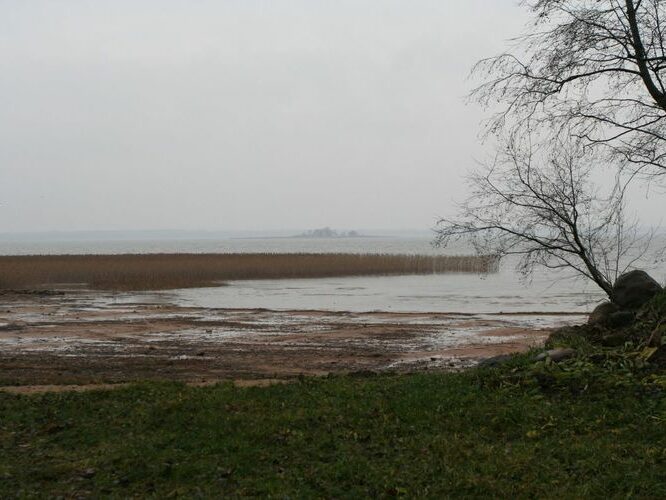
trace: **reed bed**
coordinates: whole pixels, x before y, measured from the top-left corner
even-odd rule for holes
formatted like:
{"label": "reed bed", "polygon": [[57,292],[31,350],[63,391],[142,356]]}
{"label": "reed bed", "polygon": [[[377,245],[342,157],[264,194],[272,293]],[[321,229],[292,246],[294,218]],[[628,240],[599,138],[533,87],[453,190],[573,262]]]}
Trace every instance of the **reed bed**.
{"label": "reed bed", "polygon": [[497,258],[481,256],[435,256],[380,254],[266,254],[143,254],[107,255],[0,256],[0,289],[58,288],[76,284],[97,289],[124,290],[155,290],[218,285],[225,281],[237,280],[307,278],[448,273],[496,273],[498,266]]}

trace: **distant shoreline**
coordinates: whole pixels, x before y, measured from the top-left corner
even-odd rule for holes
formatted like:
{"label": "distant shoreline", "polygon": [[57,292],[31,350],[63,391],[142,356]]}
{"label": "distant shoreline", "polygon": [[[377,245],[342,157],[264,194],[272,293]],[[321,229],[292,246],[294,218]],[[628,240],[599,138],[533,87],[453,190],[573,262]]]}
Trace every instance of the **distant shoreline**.
{"label": "distant shoreline", "polygon": [[324,237],[301,235],[295,235],[291,236],[267,236],[245,237],[239,237],[229,238],[232,240],[331,240],[335,241],[342,240],[375,239],[394,239],[392,238],[400,239],[400,237],[385,235],[369,235],[347,236],[332,236]]}

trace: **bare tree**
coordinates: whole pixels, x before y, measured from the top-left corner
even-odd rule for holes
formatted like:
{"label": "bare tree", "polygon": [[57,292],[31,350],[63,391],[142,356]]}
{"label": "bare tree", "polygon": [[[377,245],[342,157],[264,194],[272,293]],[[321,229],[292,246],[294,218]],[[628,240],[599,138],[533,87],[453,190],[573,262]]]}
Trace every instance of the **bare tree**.
{"label": "bare tree", "polygon": [[471,196],[461,206],[458,218],[439,220],[437,243],[444,247],[457,238],[471,241],[478,254],[499,256],[520,255],[518,269],[527,276],[538,266],[554,269],[570,269],[594,282],[610,296],[616,277],[633,264],[648,248],[650,236],[640,235],[636,224],[626,222],[624,201],[625,185],[621,184],[618,177],[603,190],[594,184],[593,174],[595,169],[590,152],[580,139],[563,134],[555,143],[541,146],[510,137],[492,165],[483,167],[470,175]]}
{"label": "bare tree", "polygon": [[483,104],[491,106],[499,102],[503,109],[489,123],[489,133],[503,134],[510,130],[512,135],[531,134],[524,126],[528,119],[531,127],[539,127],[541,135],[547,130],[557,136],[564,128],[582,139],[585,146],[603,150],[605,157],[619,166],[652,175],[666,173],[666,39],[666,2],[662,0],[523,0],[523,4],[533,13],[533,22],[527,34],[516,39],[515,53],[508,53],[479,62],[474,70],[486,79],[471,95]]}

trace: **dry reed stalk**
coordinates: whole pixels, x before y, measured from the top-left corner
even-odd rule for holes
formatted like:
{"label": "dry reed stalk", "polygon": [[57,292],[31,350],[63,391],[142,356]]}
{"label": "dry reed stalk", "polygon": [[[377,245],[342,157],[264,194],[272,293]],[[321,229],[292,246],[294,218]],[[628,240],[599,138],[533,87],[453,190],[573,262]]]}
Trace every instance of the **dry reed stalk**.
{"label": "dry reed stalk", "polygon": [[161,254],[0,256],[0,289],[52,288],[69,284],[79,284],[98,289],[131,290],[154,290],[217,285],[222,281],[237,280],[334,277],[447,273],[496,273],[498,266],[497,258],[481,256],[441,256],[374,254],[281,254],[265,253],[261,254]]}

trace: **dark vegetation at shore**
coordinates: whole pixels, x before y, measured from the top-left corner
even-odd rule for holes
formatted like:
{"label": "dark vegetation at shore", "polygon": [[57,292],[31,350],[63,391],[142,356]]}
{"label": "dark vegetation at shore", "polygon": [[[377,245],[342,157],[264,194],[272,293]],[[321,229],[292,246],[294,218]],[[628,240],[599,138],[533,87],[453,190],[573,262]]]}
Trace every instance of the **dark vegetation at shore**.
{"label": "dark vegetation at shore", "polygon": [[0,256],[0,289],[21,289],[41,287],[53,287],[65,284],[84,284],[92,288],[124,290],[151,290],[215,285],[228,280],[337,277],[342,276],[425,274],[458,272],[475,273],[497,272],[498,261],[492,257],[474,256],[438,256],[371,254],[265,254],[156,254],[134,255],[65,255],[43,256]]}

